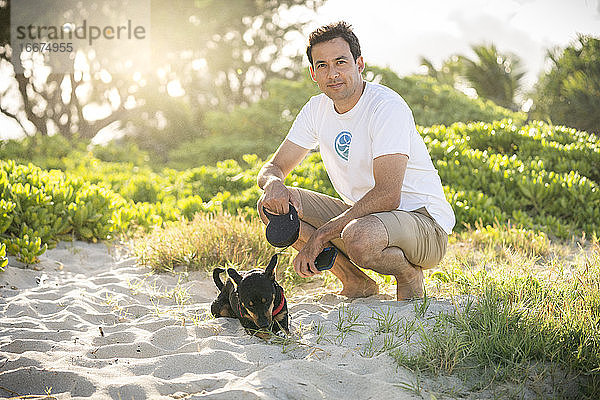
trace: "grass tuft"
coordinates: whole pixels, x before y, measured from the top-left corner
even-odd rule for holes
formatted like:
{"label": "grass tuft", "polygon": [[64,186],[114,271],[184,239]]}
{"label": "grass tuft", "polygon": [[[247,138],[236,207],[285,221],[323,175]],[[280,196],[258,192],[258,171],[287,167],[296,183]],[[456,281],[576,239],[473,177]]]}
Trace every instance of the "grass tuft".
{"label": "grass tuft", "polygon": [[550,249],[550,241],[544,232],[525,229],[523,227],[511,225],[510,221],[506,224],[500,224],[497,219],[492,225],[485,225],[480,222],[475,222],[475,230],[468,225],[466,231],[458,235],[459,240],[469,241],[479,248],[488,250],[493,252],[500,256],[508,249],[512,249],[532,257],[540,256],[545,257],[549,255]]}
{"label": "grass tuft", "polygon": [[[476,376],[482,387],[489,386],[492,382],[511,381],[517,383],[528,376],[539,375],[552,379],[557,374],[565,374],[571,383],[576,382],[580,388],[554,386],[557,396],[597,398],[600,394],[600,278],[600,246],[596,243],[586,252],[583,261],[565,264],[554,261],[549,265],[537,265],[528,257],[482,262],[471,266],[446,264],[444,268],[431,274],[429,281],[438,295],[453,297],[458,304],[453,312],[438,315],[434,328],[421,332],[421,353],[411,357],[400,353],[394,355],[399,363],[435,374],[451,374],[457,372]],[[553,365],[557,368],[546,369],[545,365]],[[454,262],[465,259],[455,257]]]}
{"label": "grass tuft", "polygon": [[168,223],[163,227],[154,229],[151,233],[135,237],[133,249],[140,263],[157,272],[171,272],[177,267],[184,267],[187,271],[198,270],[212,271],[217,266],[230,266],[245,270],[256,268],[264,268],[274,254],[279,253],[278,264],[278,278],[284,286],[296,283],[301,279],[292,271],[291,262],[295,250],[290,248],[282,252],[268,244],[264,236],[264,225],[257,217],[242,215],[234,216],[226,213],[210,214],[198,213],[191,222],[185,220]]}

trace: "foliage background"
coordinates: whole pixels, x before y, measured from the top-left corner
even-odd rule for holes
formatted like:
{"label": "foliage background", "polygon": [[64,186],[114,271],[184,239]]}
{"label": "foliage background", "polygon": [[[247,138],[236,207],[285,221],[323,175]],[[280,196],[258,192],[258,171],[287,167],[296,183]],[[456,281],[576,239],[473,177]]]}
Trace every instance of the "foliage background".
{"label": "foliage background", "polygon": [[[30,261],[65,237],[100,241],[141,226],[144,230],[179,218],[192,219],[196,212],[225,212],[252,215],[260,192],[254,181],[259,168],[281,142],[302,105],[318,90],[302,67],[303,49],[291,50],[285,45],[302,33],[309,21],[288,21],[280,16],[293,9],[317,10],[324,1],[270,1],[248,0],[234,2],[178,0],[170,3],[152,1],[152,36],[156,38],[153,72],[117,70],[84,54],[88,69],[75,68],[72,74],[57,74],[34,65],[22,74],[10,74],[9,61],[20,55],[10,47],[10,31],[0,29],[0,62],[9,84],[3,90],[2,99],[17,98],[17,102],[0,101],[0,113],[20,124],[29,136],[20,141],[4,141],[0,146],[2,164],[1,237],[8,251]],[[513,54],[500,52],[495,46],[473,45],[474,58],[453,54],[439,70],[423,58],[428,74],[400,77],[389,69],[368,65],[364,79],[386,85],[400,93],[409,104],[444,184],[446,196],[457,212],[459,231],[467,225],[509,222],[562,239],[585,232],[595,236],[600,219],[597,122],[599,50],[597,38],[580,36],[570,47],[550,51],[551,70],[542,76],[532,95],[536,100],[529,114],[520,110],[522,97],[520,60]],[[287,183],[335,195],[318,154],[311,154],[288,178]],[[107,145],[97,145],[91,140],[105,126],[121,134]],[[109,112],[99,119],[86,118],[83,110],[100,106]],[[7,27],[11,1],[0,1],[0,22]],[[85,15],[102,1],[91,1],[72,11],[77,15]],[[556,121],[587,130],[555,126]]]}

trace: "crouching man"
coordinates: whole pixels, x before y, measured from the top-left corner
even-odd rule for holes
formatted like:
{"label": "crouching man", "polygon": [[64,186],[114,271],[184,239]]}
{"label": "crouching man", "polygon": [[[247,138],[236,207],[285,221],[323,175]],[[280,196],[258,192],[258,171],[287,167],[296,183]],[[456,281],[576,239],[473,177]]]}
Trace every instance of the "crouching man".
{"label": "crouching man", "polygon": [[[423,296],[423,270],[436,266],[445,254],[448,238],[455,223],[453,210],[445,198],[440,178],[432,162],[423,140],[416,129],[411,110],[399,94],[384,86],[364,81],[362,75],[365,66],[358,40],[348,24],[340,22],[321,27],[310,34],[307,51],[311,76],[323,93],[311,98],[299,113],[287,136],[274,155],[262,168],[258,176],[258,185],[265,191],[258,204],[258,210],[263,222],[268,223],[262,207],[275,214],[288,213],[290,203],[297,209],[301,224],[299,239],[293,245],[299,252],[293,262],[295,271],[304,278],[319,273],[314,266],[314,259],[324,248],[333,244],[339,252],[331,272],[344,284],[340,294],[350,297],[365,297],[379,293],[377,284],[356,266],[396,277],[398,300]],[[333,187],[343,200],[311,191],[284,186],[284,179],[303,159],[309,151],[318,146]]]}

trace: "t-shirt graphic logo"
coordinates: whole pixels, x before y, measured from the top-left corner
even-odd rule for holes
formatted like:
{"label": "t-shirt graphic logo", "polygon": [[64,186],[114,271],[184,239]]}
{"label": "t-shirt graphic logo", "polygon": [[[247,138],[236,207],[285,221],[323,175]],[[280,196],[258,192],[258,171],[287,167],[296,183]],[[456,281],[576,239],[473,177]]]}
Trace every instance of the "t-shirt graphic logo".
{"label": "t-shirt graphic logo", "polygon": [[346,161],[348,160],[349,153],[352,136],[350,132],[346,131],[341,131],[337,136],[335,140],[335,149],[337,153],[340,157]]}

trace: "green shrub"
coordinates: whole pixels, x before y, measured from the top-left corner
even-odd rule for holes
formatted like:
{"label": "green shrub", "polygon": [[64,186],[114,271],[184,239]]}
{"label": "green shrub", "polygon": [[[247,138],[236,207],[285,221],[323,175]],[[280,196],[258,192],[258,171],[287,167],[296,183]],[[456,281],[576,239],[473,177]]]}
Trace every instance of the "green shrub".
{"label": "green shrub", "polygon": [[[466,124],[457,123],[441,130],[439,135],[434,135],[441,140],[445,137],[452,137],[454,141],[460,141],[466,146],[490,153],[506,154],[510,156],[515,155],[522,161],[528,163],[536,162],[542,168],[559,173],[567,173],[574,171],[595,181],[600,183],[600,170],[596,167],[600,162],[600,142],[595,135],[560,126],[553,126],[537,121],[521,126],[516,125],[513,120],[503,120],[490,123],[479,122]],[[424,131],[431,132],[427,127]]]}
{"label": "green shrub", "polygon": [[577,39],[563,49],[555,48],[547,53],[548,69],[542,73],[533,91],[534,102],[531,114],[535,119],[550,120],[555,123],[564,124],[591,132],[600,133],[600,82],[600,71],[598,67],[600,56],[600,37],[595,37],[588,35],[578,35]]}
{"label": "green shrub", "polygon": [[33,264],[39,262],[38,256],[42,255],[47,250],[48,246],[46,243],[42,243],[42,239],[37,231],[35,231],[26,225],[21,225],[21,232],[15,237],[8,241],[8,249],[9,253],[17,256],[17,260],[27,264]]}
{"label": "green shrub", "polygon": [[[158,170],[128,162],[103,162],[89,154],[72,153],[60,160],[67,173],[56,170],[46,171],[32,165],[19,165],[13,161],[0,162],[0,235],[5,242],[20,238],[25,248],[36,242],[32,237],[41,238],[40,247],[52,248],[60,240],[74,238],[92,241],[107,239],[137,228],[150,229],[155,226],[181,219],[192,220],[197,213],[225,213],[256,216],[256,204],[262,193],[255,182],[263,161],[256,155],[243,155],[240,160],[226,160],[181,171],[169,168]],[[454,209],[458,222],[455,230],[460,232],[468,226],[502,224],[510,221],[515,228],[531,231],[543,231],[552,237],[564,238],[584,232],[599,236],[600,194],[596,164],[600,164],[600,147],[594,135],[536,122],[520,126],[510,119],[492,122],[460,123],[419,128],[443,183],[446,197]],[[319,153],[312,153],[286,177],[286,184],[337,196],[326,172]],[[33,230],[25,241],[25,228]],[[16,248],[8,246],[7,250],[12,253]]]}
{"label": "green shrub", "polygon": [[0,235],[4,233],[10,226],[13,220],[13,211],[15,207],[15,203],[1,199],[0,200]]}
{"label": "green shrub", "polygon": [[150,159],[148,153],[139,149],[139,147],[134,143],[129,142],[125,140],[117,140],[102,144],[91,146],[91,151],[94,156],[95,157],[102,161],[109,162],[127,162],[139,166],[143,165],[148,163]]}
{"label": "green shrub", "polygon": [[5,244],[0,242],[0,271],[1,271],[7,266],[8,262],[8,260],[6,256],[6,246]]}
{"label": "green shrub", "polygon": [[244,131],[227,133],[225,132],[210,135],[199,138],[189,142],[182,143],[169,152],[167,165],[172,168],[181,169],[194,168],[204,165],[214,164],[224,159],[242,160],[243,155],[248,154],[257,154],[262,158],[266,158],[275,151],[286,131],[281,131],[279,135],[268,138],[254,136],[254,132]]}
{"label": "green shrub", "polygon": [[156,203],[164,190],[161,184],[161,179],[155,174],[151,173],[146,175],[138,174],[130,176],[124,184],[120,188],[118,192],[126,198],[136,202],[143,202]]}
{"label": "green shrub", "polygon": [[526,114],[519,112],[515,112],[499,106],[488,100],[474,99],[448,85],[441,84],[431,77],[416,75],[400,77],[391,70],[377,67],[369,67],[366,74],[366,78],[390,87],[402,96],[411,109],[416,123],[420,125],[428,125],[441,124],[448,125],[456,122],[483,121],[490,122],[508,118],[520,123],[526,120]]}
{"label": "green shrub", "polygon": [[[587,140],[588,134],[580,133],[572,135],[583,139],[577,151],[572,147],[559,148],[554,144],[564,140],[562,127],[555,131],[541,123],[534,123],[521,129],[514,128],[509,120],[490,124],[479,123],[466,125],[459,122],[450,126],[435,126],[422,129],[422,134],[443,182],[451,187],[449,194],[473,191],[483,194],[489,201],[477,204],[475,209],[468,204],[474,202],[474,197],[470,196],[466,204],[456,197],[451,199],[459,221],[464,221],[471,224],[481,216],[482,224],[491,224],[496,217],[500,221],[506,221],[508,216],[524,212],[532,219],[520,219],[531,224],[526,228],[541,230],[552,227],[551,234],[565,239],[579,230],[597,234],[600,217],[600,189],[595,181],[568,168],[591,159],[595,161],[600,155],[600,150],[595,143]],[[505,131],[518,137],[527,135],[530,139],[524,139],[526,150],[521,154],[518,140],[510,141],[495,137],[505,135]],[[476,145],[486,142],[486,136],[491,144],[483,150],[472,147],[472,142]],[[583,170],[591,176],[597,174],[593,168]],[[553,131],[546,134],[530,135],[530,132]],[[546,169],[546,163],[555,166],[558,171]],[[546,137],[554,137],[556,141],[547,141]],[[546,153],[545,148],[554,149]]]}
{"label": "green shrub", "polygon": [[178,208],[181,210],[182,216],[188,220],[193,220],[195,215],[196,214],[201,212],[205,210],[203,201],[200,196],[195,195],[186,198],[180,199],[177,204]]}
{"label": "green shrub", "polygon": [[31,163],[43,169],[59,169],[64,171],[69,168],[69,160],[75,160],[91,156],[105,162],[129,162],[135,165],[144,165],[150,160],[147,153],[139,149],[136,144],[125,140],[117,140],[102,144],[92,144],[87,140],[80,139],[76,137],[68,139],[58,134],[53,136],[44,136],[39,134],[18,139],[4,140],[0,143],[0,159],[7,160],[12,160],[20,164],[26,164]]}
{"label": "green shrub", "polygon": [[[17,165],[13,162],[1,162],[0,168],[4,173],[7,181],[2,194],[2,199],[6,203],[12,203],[12,217],[9,225],[4,234],[22,238],[24,226],[35,228],[36,236],[40,237],[43,243],[53,248],[58,240],[69,231],[65,216],[66,209],[64,204],[70,200],[64,198],[69,196],[62,187],[65,183],[63,174],[58,171],[46,172],[30,164],[27,166]],[[56,202],[52,201],[55,192],[59,194]]]}
{"label": "green shrub", "polygon": [[463,240],[467,239],[473,242],[477,246],[482,248],[491,249],[497,252],[498,249],[509,248],[514,249],[530,256],[540,256],[544,257],[548,255],[550,242],[547,236],[544,232],[528,230],[521,227],[515,226],[510,223],[504,224],[500,224],[497,220],[492,224],[483,225],[480,221],[475,223],[475,229],[467,231],[463,236]]}
{"label": "green shrub", "polygon": [[85,153],[87,144],[83,141],[75,140],[71,141],[60,135],[49,136],[35,135],[18,140],[4,140],[0,142],[0,160],[13,160],[19,164],[26,164],[31,163],[45,169],[60,169],[64,171],[65,167],[63,159],[68,157],[74,152],[78,152]]}
{"label": "green shrub", "polygon": [[123,231],[124,227],[116,226],[114,215],[117,211],[128,207],[130,203],[126,202],[122,197],[103,187],[84,182],[81,178],[69,176],[59,170],[45,171],[33,165],[18,165],[13,161],[0,161],[0,236],[10,254],[17,255],[18,259],[26,263],[34,263],[46,249],[54,247],[58,241],[73,238],[91,241],[101,240],[110,238],[115,230]]}
{"label": "green shrub", "polygon": [[126,206],[126,202],[121,198],[109,190],[93,185],[85,184],[77,193],[75,201],[68,205],[67,217],[69,222],[76,237],[88,241],[94,241],[108,239],[115,228],[114,224],[113,213],[116,209]]}

